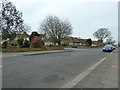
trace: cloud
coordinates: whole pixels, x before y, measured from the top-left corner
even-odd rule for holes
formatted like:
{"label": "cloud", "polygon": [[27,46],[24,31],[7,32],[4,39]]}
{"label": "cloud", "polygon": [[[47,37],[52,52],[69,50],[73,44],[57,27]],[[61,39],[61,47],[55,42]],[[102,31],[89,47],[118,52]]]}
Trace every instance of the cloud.
{"label": "cloud", "polygon": [[12,0],[12,1],[16,6],[19,10],[23,12],[23,17],[26,23],[30,25],[31,26],[33,30],[37,30],[40,22],[42,22],[45,17],[50,14],[53,14],[61,18],[66,18],[72,23],[73,29],[73,36],[78,36],[82,38],[90,38],[90,36],[93,40],[94,38],[92,35],[94,32],[95,31],[102,27],[107,27],[112,33],[116,41],[117,39],[117,23],[118,17],[117,19],[118,11],[117,2],[114,2],[111,0],[110,1],[106,0],[107,2],[101,2],[98,0],[96,0],[100,2],[93,1],[95,0],[89,0],[93,2],[88,2],[87,0],[83,1],[84,0],[24,0],[24,2],[21,0]]}

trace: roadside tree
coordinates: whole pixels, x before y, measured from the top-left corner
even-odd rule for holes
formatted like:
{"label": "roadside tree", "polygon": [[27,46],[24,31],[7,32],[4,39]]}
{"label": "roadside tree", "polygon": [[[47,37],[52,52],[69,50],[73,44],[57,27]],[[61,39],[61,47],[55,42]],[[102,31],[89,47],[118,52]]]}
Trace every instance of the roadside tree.
{"label": "roadside tree", "polygon": [[110,36],[111,36],[111,32],[106,28],[101,28],[99,29],[95,32],[94,32],[93,36],[99,40],[97,41],[103,42],[103,40]]}
{"label": "roadside tree", "polygon": [[17,42],[20,48],[21,47],[22,47],[24,40],[23,38],[19,38],[17,41]]}
{"label": "roadside tree", "polygon": [[30,43],[32,43],[32,39],[36,36],[39,36],[38,32],[34,31],[35,32],[32,32],[29,38]]}
{"label": "roadside tree", "polygon": [[26,27],[23,21],[22,17],[22,13],[16,9],[16,7],[12,4],[13,3],[6,0],[2,0],[2,7],[0,12],[2,17],[1,18],[0,26],[2,35],[2,39],[6,40],[8,37],[11,41],[12,40],[16,37],[16,34],[20,34],[25,31],[27,30],[25,29]]}
{"label": "roadside tree", "polygon": [[54,44],[58,43],[58,45],[62,45],[61,44],[62,39],[67,38],[72,32],[72,27],[71,23],[67,20],[62,20],[58,18],[59,17],[52,15],[50,15],[45,18],[47,19],[43,19],[45,20],[41,23],[39,28],[47,38],[51,38],[54,43]]}
{"label": "roadside tree", "polygon": [[86,46],[91,46],[92,44],[92,40],[91,39],[87,39],[86,42]]}

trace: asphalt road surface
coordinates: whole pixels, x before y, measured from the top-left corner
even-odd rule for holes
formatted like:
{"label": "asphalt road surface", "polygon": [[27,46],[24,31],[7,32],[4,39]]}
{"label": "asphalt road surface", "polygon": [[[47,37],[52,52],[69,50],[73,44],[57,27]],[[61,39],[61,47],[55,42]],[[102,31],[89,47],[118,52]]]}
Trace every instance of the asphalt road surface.
{"label": "asphalt road surface", "polygon": [[3,58],[3,65],[2,69],[3,75],[2,81],[3,88],[60,88],[62,87],[76,77],[83,72],[88,68],[93,65],[100,60],[110,54],[108,53],[102,52],[102,50],[100,49],[73,49],[75,50],[71,52],[55,53],[38,55],[24,56],[20,56],[7,58]]}

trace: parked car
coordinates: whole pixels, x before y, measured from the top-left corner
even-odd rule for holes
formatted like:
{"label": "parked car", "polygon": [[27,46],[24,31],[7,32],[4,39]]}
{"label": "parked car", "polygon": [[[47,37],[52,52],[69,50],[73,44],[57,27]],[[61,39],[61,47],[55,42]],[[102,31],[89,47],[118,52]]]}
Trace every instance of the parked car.
{"label": "parked car", "polygon": [[105,45],[103,48],[103,52],[112,52],[114,50],[113,45],[109,44]]}
{"label": "parked car", "polygon": [[117,47],[113,46],[113,50],[117,49],[115,48]]}
{"label": "parked car", "polygon": [[77,45],[72,45],[71,47],[73,48],[77,48]]}

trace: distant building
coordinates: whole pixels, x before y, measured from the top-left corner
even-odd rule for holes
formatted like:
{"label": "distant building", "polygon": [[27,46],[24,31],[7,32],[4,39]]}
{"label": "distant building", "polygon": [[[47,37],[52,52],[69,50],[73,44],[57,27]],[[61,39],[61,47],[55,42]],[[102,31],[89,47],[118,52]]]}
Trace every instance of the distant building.
{"label": "distant building", "polygon": [[99,41],[92,41],[92,46],[101,46],[103,44]]}
{"label": "distant building", "polygon": [[79,45],[83,46],[86,45],[86,40],[88,39],[82,39],[75,37],[69,37],[68,42],[69,40],[69,45]]}
{"label": "distant building", "polygon": [[81,47],[82,46],[86,45],[86,40],[88,39],[79,39],[80,43]]}
{"label": "distant building", "polygon": [[49,38],[44,40],[44,45],[49,45],[47,46],[54,45],[54,43],[53,43],[52,39]]}

